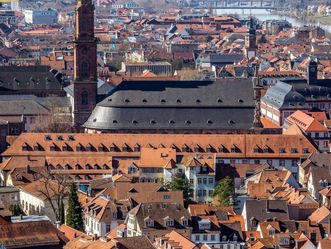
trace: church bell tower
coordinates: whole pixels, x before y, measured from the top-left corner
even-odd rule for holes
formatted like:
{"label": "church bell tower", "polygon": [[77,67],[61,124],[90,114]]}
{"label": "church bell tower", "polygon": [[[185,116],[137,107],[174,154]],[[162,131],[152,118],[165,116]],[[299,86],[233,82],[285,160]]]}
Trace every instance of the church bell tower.
{"label": "church bell tower", "polygon": [[75,29],[74,46],[74,79],[73,83],[74,97],[73,109],[74,115],[74,125],[78,128],[85,123],[92,112],[96,104],[97,92],[97,52],[96,39],[94,35],[94,6],[91,0],[77,0],[75,8],[76,25]]}
{"label": "church bell tower", "polygon": [[245,38],[245,51],[247,59],[250,59],[256,56],[257,49],[256,36],[256,27],[255,27],[253,18],[250,18],[247,28],[247,34]]}

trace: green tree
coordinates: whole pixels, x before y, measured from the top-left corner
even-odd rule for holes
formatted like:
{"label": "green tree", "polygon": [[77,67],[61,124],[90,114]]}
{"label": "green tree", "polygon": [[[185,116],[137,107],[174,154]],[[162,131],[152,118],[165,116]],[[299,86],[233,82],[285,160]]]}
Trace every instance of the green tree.
{"label": "green tree", "polygon": [[9,209],[12,213],[13,216],[16,216],[25,215],[25,214],[19,205],[20,204],[14,204],[10,205]]}
{"label": "green tree", "polygon": [[68,205],[66,220],[66,224],[71,227],[80,231],[84,231],[84,226],[82,208],[81,204],[78,199],[77,191],[77,187],[75,183],[70,184],[70,190],[69,194]]}
{"label": "green tree", "polygon": [[234,189],[232,181],[232,179],[228,176],[219,181],[218,185],[215,187],[214,192],[214,197],[217,197],[220,205],[224,206],[228,206],[231,205],[231,200],[233,199],[234,193]]}
{"label": "green tree", "polygon": [[173,177],[171,181],[166,183],[165,186],[168,190],[175,191],[181,191],[183,192],[183,196],[185,200],[189,200],[190,196],[191,196],[190,191],[190,184],[186,179],[184,175],[178,175],[174,177]]}

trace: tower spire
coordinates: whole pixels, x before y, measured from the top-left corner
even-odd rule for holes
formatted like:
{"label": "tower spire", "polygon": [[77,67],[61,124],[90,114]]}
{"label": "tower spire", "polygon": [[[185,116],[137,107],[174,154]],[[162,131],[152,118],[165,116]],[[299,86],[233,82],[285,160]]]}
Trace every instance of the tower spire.
{"label": "tower spire", "polygon": [[97,91],[97,51],[96,40],[94,34],[94,6],[91,0],[77,0],[75,8],[76,27],[74,41],[74,79],[73,83],[74,93],[74,104],[73,108],[74,116],[74,123],[76,127],[80,127],[88,118],[96,105]]}

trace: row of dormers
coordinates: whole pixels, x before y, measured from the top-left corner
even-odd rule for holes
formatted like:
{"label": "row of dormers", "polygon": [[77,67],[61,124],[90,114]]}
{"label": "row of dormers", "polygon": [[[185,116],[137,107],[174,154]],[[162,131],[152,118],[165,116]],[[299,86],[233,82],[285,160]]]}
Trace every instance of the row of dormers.
{"label": "row of dormers", "polygon": [[[133,148],[126,144],[124,144],[120,147],[114,144],[108,147],[102,144],[96,147],[90,143],[85,146],[79,143],[75,148],[75,152],[80,152],[84,151],[91,152],[140,152],[141,147],[137,143]],[[222,145],[218,148],[214,148],[213,146],[209,145],[204,149],[199,145],[195,145],[192,149],[189,145],[184,144],[181,149],[174,145],[170,147],[178,152],[195,152],[218,153],[216,152],[225,153],[242,153],[241,149],[237,145],[233,145],[232,147],[228,148]],[[67,143],[61,146],[53,143],[49,147],[49,151],[74,151],[74,148]],[[32,146],[25,142],[22,146],[22,151],[45,151],[45,147],[37,143]],[[253,149],[253,153],[275,153],[275,151],[266,145],[262,147],[256,145]],[[290,148],[290,153],[293,154],[299,153],[297,148]],[[309,148],[303,148],[301,153],[306,154],[310,153]],[[279,153],[282,154],[286,153],[286,148],[279,148]],[[159,148],[165,148],[161,143]]]}
{"label": "row of dormers", "polygon": [[[182,217],[179,222],[168,216],[167,216],[162,219],[163,220],[163,224],[159,224],[165,227],[172,227],[180,225],[180,226],[187,227],[189,224],[189,222],[187,218],[186,217]],[[155,227],[156,225],[154,220],[148,216],[144,219],[144,224],[146,228],[149,227]]]}

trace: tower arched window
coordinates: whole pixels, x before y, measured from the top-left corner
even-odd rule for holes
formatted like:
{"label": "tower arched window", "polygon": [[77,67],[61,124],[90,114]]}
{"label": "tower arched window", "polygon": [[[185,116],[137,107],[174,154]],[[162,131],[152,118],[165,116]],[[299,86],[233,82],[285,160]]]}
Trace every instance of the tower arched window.
{"label": "tower arched window", "polygon": [[89,64],[87,62],[83,62],[81,65],[81,76],[84,77],[88,77],[89,75]]}
{"label": "tower arched window", "polygon": [[88,92],[87,91],[83,91],[81,94],[81,104],[84,105],[88,105]]}

